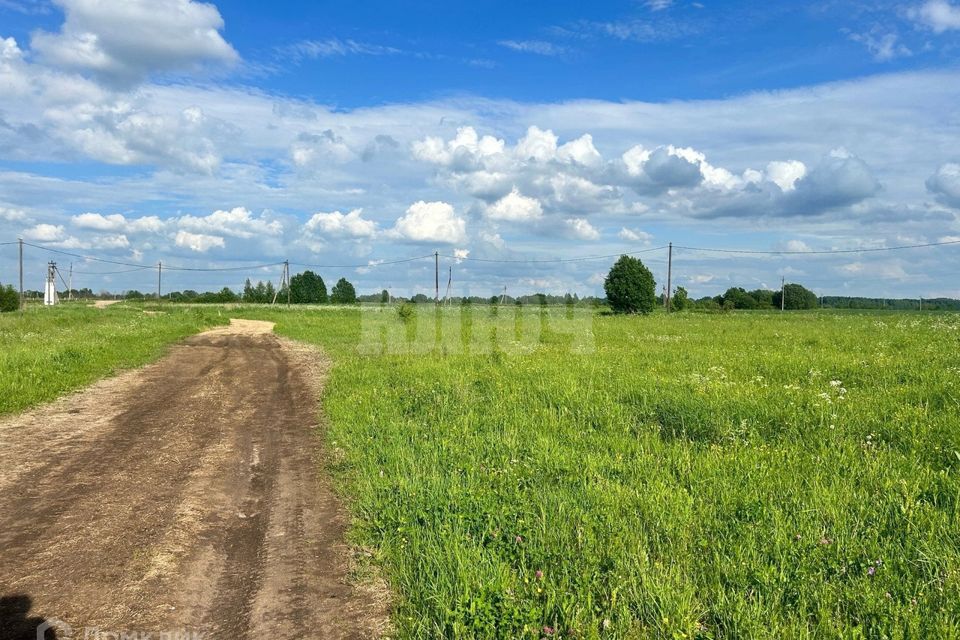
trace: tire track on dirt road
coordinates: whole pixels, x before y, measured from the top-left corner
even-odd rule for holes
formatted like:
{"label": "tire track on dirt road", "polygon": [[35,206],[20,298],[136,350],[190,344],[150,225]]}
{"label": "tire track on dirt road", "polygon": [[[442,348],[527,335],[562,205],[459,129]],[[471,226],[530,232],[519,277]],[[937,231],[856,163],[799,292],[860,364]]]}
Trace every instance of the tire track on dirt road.
{"label": "tire track on dirt road", "polygon": [[[47,406],[0,422],[0,596],[27,595],[32,601],[31,616],[65,621],[76,629],[93,628],[114,632],[188,630],[210,638],[370,638],[386,630],[385,591],[353,586],[349,579],[349,551],[343,542],[346,520],[328,484],[319,473],[321,451],[315,434],[320,376],[313,373],[324,363],[317,351],[276,338],[269,323],[233,320],[231,325],[195,336],[176,346],[159,363],[115,377]],[[5,617],[0,602],[0,640],[35,636],[35,623]]]}

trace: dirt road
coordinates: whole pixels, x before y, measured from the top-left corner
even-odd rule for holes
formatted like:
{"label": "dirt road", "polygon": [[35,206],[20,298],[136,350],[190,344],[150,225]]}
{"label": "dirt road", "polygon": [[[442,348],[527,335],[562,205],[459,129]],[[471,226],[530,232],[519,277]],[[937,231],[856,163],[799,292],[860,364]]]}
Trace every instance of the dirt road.
{"label": "dirt road", "polygon": [[345,518],[328,484],[319,473],[319,447],[315,434],[323,362],[315,351],[275,338],[270,323],[234,321],[231,326],[201,334],[175,346],[164,359],[140,370],[128,372],[41,409],[0,422],[0,634],[0,640],[35,638],[37,622],[59,620],[71,626],[52,629],[47,637],[76,638],[158,637],[163,632],[181,632],[176,638],[375,638],[385,627],[384,600],[375,588],[351,586],[348,550],[343,543]]}

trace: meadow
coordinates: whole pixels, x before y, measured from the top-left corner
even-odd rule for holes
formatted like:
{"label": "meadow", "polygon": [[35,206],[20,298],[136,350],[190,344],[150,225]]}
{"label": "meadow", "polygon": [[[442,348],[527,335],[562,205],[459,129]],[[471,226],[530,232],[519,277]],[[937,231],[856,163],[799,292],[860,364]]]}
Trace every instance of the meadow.
{"label": "meadow", "polygon": [[[231,316],[273,320],[280,335],[320,345],[335,361],[322,401],[326,462],[353,517],[352,539],[392,586],[397,638],[960,638],[960,315],[933,313],[832,312],[692,314],[616,317],[581,308],[564,317],[534,309],[471,307],[438,312],[422,304],[404,321],[393,306],[380,309],[375,328],[358,308],[191,308],[164,305],[166,313],[149,317],[136,308],[35,310],[0,317],[0,411],[9,412],[77,387],[120,366],[134,366],[160,354],[165,344]],[[570,327],[589,330],[591,341],[577,340]]]}
{"label": "meadow", "polygon": [[162,355],[166,346],[182,338],[218,324],[225,324],[229,319],[218,309],[196,309],[168,306],[158,315],[145,314],[142,306],[128,303],[101,309],[78,303],[59,305],[56,310],[30,305],[23,311],[0,314],[0,415],[21,410],[77,389],[124,368],[140,366]]}
{"label": "meadow", "polygon": [[[534,350],[511,349],[511,338],[492,351],[451,348],[451,343],[409,353],[357,353],[363,336],[357,311],[270,312],[281,334],[324,346],[336,363],[322,403],[330,423],[325,434],[331,465],[355,517],[352,541],[370,551],[396,592],[395,625],[402,638],[645,638],[960,637],[960,319],[957,315],[819,312],[611,317],[580,310],[594,330],[594,352],[573,355],[569,340],[543,329]],[[494,322],[489,311],[479,308],[451,311],[466,328],[460,346]]]}

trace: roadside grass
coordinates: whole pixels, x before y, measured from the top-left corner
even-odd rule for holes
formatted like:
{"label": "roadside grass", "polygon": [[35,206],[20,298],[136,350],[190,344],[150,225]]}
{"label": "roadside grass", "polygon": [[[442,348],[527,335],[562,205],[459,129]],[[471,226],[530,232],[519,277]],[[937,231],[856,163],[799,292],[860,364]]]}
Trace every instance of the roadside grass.
{"label": "roadside grass", "polygon": [[[943,314],[815,313],[589,317],[596,340],[594,353],[571,354],[567,343],[545,330],[533,352],[465,353],[447,345],[430,353],[361,355],[359,311],[247,310],[244,315],[275,319],[278,333],[322,345],[336,361],[324,398],[331,465],[354,514],[353,541],[373,549],[396,594],[395,625],[403,638],[645,638],[960,637],[960,316]],[[493,320],[480,307],[460,317],[467,332],[486,331]]]}
{"label": "roadside grass", "polygon": [[226,323],[228,318],[217,309],[187,308],[164,304],[161,312],[154,315],[143,314],[143,307],[126,303],[101,309],[70,303],[51,308],[29,305],[25,311],[0,314],[0,415],[20,411],[87,385],[120,369],[140,366],[159,357],[170,343],[215,325]]}

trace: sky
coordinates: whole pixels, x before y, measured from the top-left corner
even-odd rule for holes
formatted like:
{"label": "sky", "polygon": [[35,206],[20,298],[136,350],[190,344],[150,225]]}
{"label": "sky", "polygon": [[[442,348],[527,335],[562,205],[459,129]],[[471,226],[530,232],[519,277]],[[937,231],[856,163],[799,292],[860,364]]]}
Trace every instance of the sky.
{"label": "sky", "polygon": [[[960,0],[832,1],[805,2],[634,0],[603,2],[197,2],[190,0],[0,0],[0,243],[25,240],[25,288],[42,289],[46,260],[56,260],[65,275],[72,263],[74,288],[154,291],[157,271],[124,266],[164,264],[164,290],[237,288],[246,278],[278,281],[284,259],[295,273],[311,267],[329,283],[346,276],[364,294],[388,288],[396,295],[434,292],[434,252],[441,254],[441,294],[472,295],[547,293],[601,294],[603,278],[618,253],[635,252],[665,285],[668,243],[674,243],[672,282],[696,297],[721,293],[729,287],[777,288],[783,277],[825,295],[960,298],[960,244],[889,251],[871,249],[960,241]],[[0,284],[17,282],[17,246],[0,244]],[[767,253],[708,252],[700,249],[729,249]]]}

